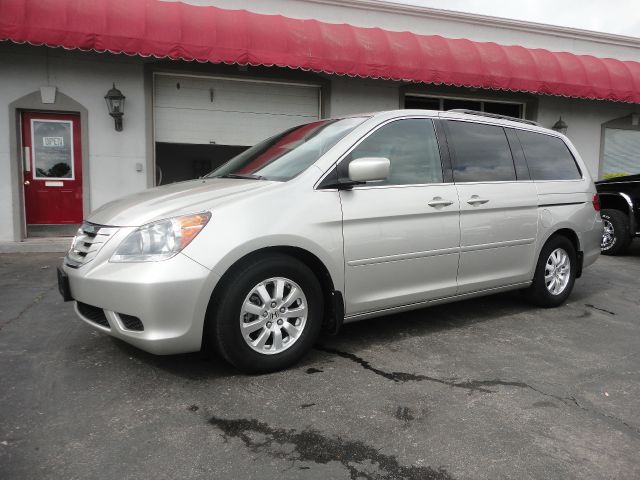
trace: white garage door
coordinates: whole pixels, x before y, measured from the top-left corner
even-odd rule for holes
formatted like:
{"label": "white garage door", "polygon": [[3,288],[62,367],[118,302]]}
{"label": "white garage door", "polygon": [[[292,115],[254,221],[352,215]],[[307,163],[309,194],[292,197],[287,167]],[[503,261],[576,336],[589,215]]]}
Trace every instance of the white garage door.
{"label": "white garage door", "polygon": [[154,78],[154,125],[156,142],[198,144],[239,145],[249,146],[288,128],[319,119],[320,94],[319,87],[295,84],[238,80],[209,77],[175,76],[156,74]]}

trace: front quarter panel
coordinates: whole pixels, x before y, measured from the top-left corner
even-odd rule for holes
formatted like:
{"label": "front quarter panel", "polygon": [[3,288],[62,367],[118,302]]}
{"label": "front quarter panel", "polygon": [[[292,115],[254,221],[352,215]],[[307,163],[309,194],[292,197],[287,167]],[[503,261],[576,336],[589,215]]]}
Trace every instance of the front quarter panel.
{"label": "front quarter panel", "polygon": [[344,290],[344,272],[342,230],[342,215],[338,193],[334,191],[313,190],[313,186],[323,172],[314,166],[289,182],[283,182],[279,187],[257,192],[253,195],[213,208],[210,222],[188,247],[182,252],[212,271],[215,276],[220,277],[235,263],[246,255],[264,248],[286,246],[304,249],[318,257],[330,272],[335,289]]}

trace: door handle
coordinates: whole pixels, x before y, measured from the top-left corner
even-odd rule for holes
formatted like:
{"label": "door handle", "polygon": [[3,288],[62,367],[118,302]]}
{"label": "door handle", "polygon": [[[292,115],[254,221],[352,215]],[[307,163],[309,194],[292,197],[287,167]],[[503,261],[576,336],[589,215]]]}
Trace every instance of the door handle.
{"label": "door handle", "polygon": [[28,180],[24,181],[24,185],[27,186],[31,185],[30,184],[30,182],[31,181]]}
{"label": "door handle", "polygon": [[477,205],[485,204],[486,203],[490,200],[481,198],[477,195],[472,195],[472,196],[467,202],[468,204],[476,206]]}
{"label": "door handle", "polygon": [[432,201],[428,202],[428,205],[432,207],[449,206],[453,204],[453,201],[451,201],[445,200],[440,197],[434,197]]}

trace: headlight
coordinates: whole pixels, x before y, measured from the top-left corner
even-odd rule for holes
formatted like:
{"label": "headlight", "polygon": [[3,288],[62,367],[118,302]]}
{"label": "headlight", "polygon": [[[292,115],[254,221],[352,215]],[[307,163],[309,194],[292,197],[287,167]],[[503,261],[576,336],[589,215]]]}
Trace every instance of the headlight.
{"label": "headlight", "polygon": [[144,262],[161,261],[171,258],[187,246],[198,234],[208,222],[212,214],[208,212],[198,214],[178,217],[163,220],[141,226],[125,238],[111,258],[110,262]]}

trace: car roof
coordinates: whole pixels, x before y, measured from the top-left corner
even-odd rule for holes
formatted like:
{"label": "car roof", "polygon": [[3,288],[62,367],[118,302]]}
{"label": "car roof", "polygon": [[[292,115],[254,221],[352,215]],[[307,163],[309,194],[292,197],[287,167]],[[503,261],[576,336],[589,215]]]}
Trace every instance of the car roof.
{"label": "car roof", "polygon": [[413,109],[401,109],[397,110],[384,111],[367,114],[378,120],[383,120],[395,118],[404,118],[418,115],[444,119],[459,120],[496,125],[518,129],[538,132],[559,137],[564,136],[553,130],[541,126],[535,122],[529,120],[517,119],[510,117],[466,110],[464,111],[457,110],[444,111]]}

